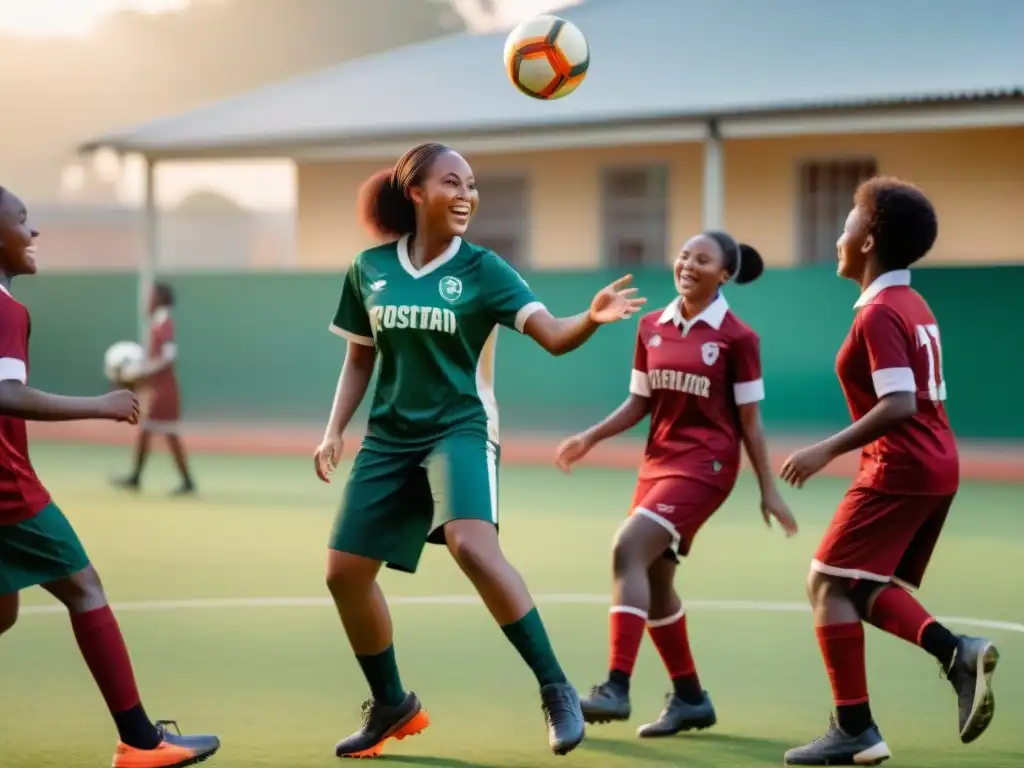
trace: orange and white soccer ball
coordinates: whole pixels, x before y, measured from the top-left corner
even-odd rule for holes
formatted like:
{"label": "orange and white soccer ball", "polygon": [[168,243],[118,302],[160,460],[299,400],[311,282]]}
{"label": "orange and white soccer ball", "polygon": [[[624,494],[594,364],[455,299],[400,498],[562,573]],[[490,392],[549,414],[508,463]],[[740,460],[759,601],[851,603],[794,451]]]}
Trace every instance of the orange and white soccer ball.
{"label": "orange and white soccer ball", "polygon": [[589,66],[590,56],[588,41],[578,27],[563,19],[548,14],[533,18],[519,25],[508,35],[504,50],[506,71],[513,84],[523,93],[534,98],[545,100],[561,98],[575,91],[584,80]]}

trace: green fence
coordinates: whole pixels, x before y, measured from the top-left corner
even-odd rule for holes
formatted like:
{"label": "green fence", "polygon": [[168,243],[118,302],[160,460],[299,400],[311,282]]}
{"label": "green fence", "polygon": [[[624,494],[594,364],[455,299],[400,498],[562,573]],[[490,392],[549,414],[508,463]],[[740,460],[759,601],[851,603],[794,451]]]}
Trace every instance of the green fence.
{"label": "green fence", "polygon": [[[318,422],[326,418],[344,349],[343,342],[327,331],[341,284],[341,274],[282,273],[176,274],[171,280],[178,294],[177,322],[181,377],[188,419]],[[814,431],[844,423],[848,417],[833,371],[835,354],[849,326],[857,289],[826,268],[771,270],[756,284],[726,289],[730,304],[761,336],[768,399],[763,406],[767,424],[778,431]],[[1024,438],[1024,412],[1012,406],[1010,395],[1024,375],[1024,366],[1012,351],[1021,347],[1015,323],[997,320],[1024,294],[1024,267],[924,270],[917,272],[914,283],[928,299],[941,322],[951,418],[961,437],[993,439]],[[615,407],[626,393],[636,323],[630,322],[603,329],[588,345],[566,357],[551,358],[515,332],[503,331],[498,343],[497,386],[503,430],[563,430],[583,426]],[[62,392],[101,392],[105,387],[100,364],[107,344],[135,334],[135,277],[129,274],[51,274],[17,280],[13,291],[32,310],[31,375],[35,385]],[[540,272],[526,275],[532,287],[556,314],[583,310],[596,289],[617,275],[601,272]],[[673,293],[668,270],[639,272],[635,280],[654,308],[668,303]]]}

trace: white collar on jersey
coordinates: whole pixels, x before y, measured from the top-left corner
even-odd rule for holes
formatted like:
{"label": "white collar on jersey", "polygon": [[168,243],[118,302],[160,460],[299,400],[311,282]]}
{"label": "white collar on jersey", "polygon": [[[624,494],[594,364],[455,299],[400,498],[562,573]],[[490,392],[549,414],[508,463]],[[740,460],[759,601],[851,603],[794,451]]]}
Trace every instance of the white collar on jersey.
{"label": "white collar on jersey", "polygon": [[411,235],[406,235],[397,241],[396,247],[399,263],[406,272],[414,278],[419,278],[436,270],[451,260],[458,252],[462,244],[462,239],[458,236],[453,238],[448,248],[436,258],[417,269],[411,262],[408,246]]}
{"label": "white collar on jersey", "polygon": [[719,293],[718,297],[698,315],[688,321],[682,316],[680,307],[682,299],[676,299],[664,310],[659,319],[660,324],[672,322],[678,326],[683,331],[684,335],[699,321],[703,321],[716,330],[719,330],[729,309],[729,306],[723,294]]}
{"label": "white collar on jersey", "polygon": [[0,286],[0,293],[7,294],[5,295],[10,296],[13,298],[11,293],[10,292],[5,286],[1,285]]}
{"label": "white collar on jersey", "polygon": [[855,309],[861,308],[867,304],[887,288],[901,286],[910,286],[911,282],[911,274],[909,269],[901,269],[884,273],[874,280],[861,295],[854,305]]}
{"label": "white collar on jersey", "polygon": [[170,318],[170,309],[167,307],[159,307],[153,311],[151,318],[152,324],[157,325],[161,324]]}

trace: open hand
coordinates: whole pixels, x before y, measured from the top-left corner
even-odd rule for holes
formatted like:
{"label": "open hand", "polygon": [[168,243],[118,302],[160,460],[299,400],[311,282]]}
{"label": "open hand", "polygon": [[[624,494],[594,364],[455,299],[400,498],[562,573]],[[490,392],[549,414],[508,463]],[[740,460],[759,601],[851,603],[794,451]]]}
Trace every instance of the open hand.
{"label": "open hand", "polygon": [[798,526],[794,516],[788,506],[777,491],[773,489],[762,496],[761,505],[762,515],[766,525],[770,528],[772,518],[778,521],[787,536],[792,536],[798,532]]}
{"label": "open hand", "polygon": [[632,275],[625,275],[604,288],[595,295],[589,310],[590,317],[595,323],[605,324],[628,318],[641,309],[647,302],[646,298],[636,296],[637,288],[626,288],[632,281]]}
{"label": "open hand", "polygon": [[789,484],[798,488],[802,488],[805,482],[824,468],[833,459],[825,448],[819,444],[796,451],[786,460],[780,472],[780,477]]}
{"label": "open hand", "polygon": [[559,445],[556,451],[555,464],[563,473],[570,474],[572,465],[583,458],[592,448],[592,444],[582,435],[576,435],[565,440]]}
{"label": "open hand", "polygon": [[325,483],[330,483],[330,476],[337,467],[343,452],[343,440],[340,436],[325,437],[314,453],[314,465],[317,476]]}
{"label": "open hand", "polygon": [[120,389],[105,394],[97,398],[98,414],[100,418],[132,424],[137,424],[139,420],[139,404],[136,395],[131,391],[124,389]]}

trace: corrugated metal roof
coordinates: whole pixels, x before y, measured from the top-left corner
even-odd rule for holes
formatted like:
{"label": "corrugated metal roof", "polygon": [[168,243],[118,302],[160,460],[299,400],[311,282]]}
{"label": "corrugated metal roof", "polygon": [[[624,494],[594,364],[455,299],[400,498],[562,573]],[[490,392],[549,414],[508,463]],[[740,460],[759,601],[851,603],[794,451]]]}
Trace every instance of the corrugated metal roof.
{"label": "corrugated metal roof", "polygon": [[245,147],[282,148],[303,144],[494,130],[542,128],[647,120],[1013,96],[1024,94],[1024,3],[1020,0],[862,0],[854,4],[831,0],[592,0],[563,13],[587,34],[593,55],[587,81],[574,95],[555,102],[537,102],[519,94],[506,79],[501,61],[504,34],[452,36],[369,57],[248,93],[178,116],[159,120],[91,141],[83,149],[105,146],[156,154]]}

